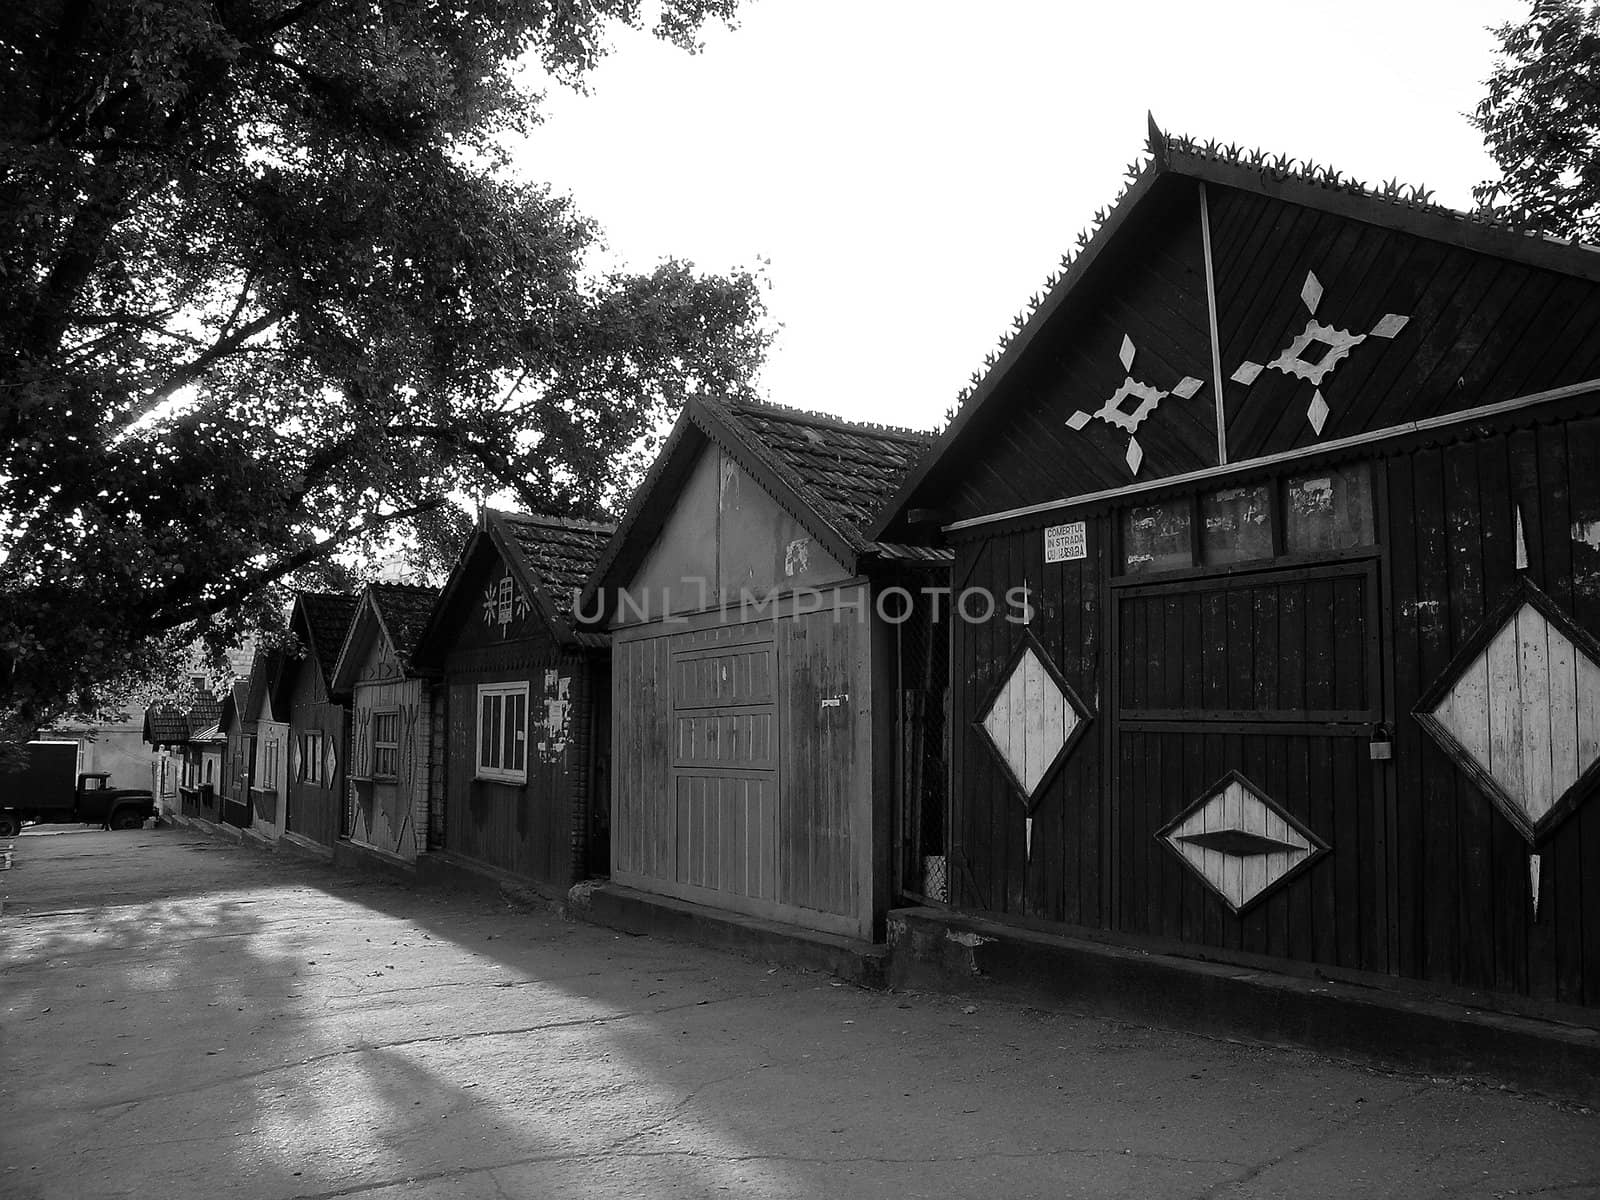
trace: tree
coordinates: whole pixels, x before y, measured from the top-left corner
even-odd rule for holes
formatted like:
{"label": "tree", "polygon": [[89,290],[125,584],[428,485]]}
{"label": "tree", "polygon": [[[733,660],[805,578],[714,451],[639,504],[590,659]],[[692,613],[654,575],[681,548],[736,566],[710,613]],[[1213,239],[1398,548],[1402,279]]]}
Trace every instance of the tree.
{"label": "tree", "polygon": [[[617,496],[621,462],[690,393],[745,391],[767,343],[760,295],[750,274],[704,275],[677,261],[646,272],[591,278],[584,269],[599,233],[562,195],[517,177],[509,152],[540,112],[527,67],[576,86],[601,56],[610,25],[642,26],[640,0],[16,0],[0,7],[0,557],[0,713],[28,726],[64,706],[93,706],[101,680],[154,662],[165,639],[198,631],[220,644],[276,600],[273,589],[406,527],[447,541],[464,520],[448,498],[510,490],[528,508],[582,514]],[[737,0],[663,0],[653,32],[689,50],[708,19],[731,21]]]}
{"label": "tree", "polygon": [[1499,58],[1487,83],[1488,93],[1471,118],[1501,170],[1502,178],[1473,189],[1479,204],[1526,228],[1589,241],[1600,239],[1600,7],[1573,0],[1532,0],[1530,16],[1520,24],[1508,23],[1495,31],[1500,43]]}

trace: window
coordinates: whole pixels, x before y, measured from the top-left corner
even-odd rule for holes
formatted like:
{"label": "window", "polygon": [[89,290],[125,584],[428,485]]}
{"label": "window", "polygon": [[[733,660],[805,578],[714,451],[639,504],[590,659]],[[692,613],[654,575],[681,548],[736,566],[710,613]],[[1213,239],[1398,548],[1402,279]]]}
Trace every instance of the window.
{"label": "window", "polygon": [[518,782],[526,782],[528,687],[526,683],[513,684],[481,685],[478,690],[478,759],[476,773],[479,778]]}
{"label": "window", "polygon": [[1124,509],[1121,520],[1123,569],[1129,575],[1200,568],[1220,568],[1290,556],[1328,555],[1375,544],[1375,523],[1370,469],[1364,463],[1331,468],[1274,482],[1234,486],[1199,495]]}
{"label": "window", "polygon": [[264,750],[261,767],[261,777],[260,788],[264,791],[275,791],[278,785],[278,767],[279,739],[274,736],[267,736],[264,742]]}
{"label": "window", "polygon": [[399,737],[398,710],[374,712],[372,719],[373,741],[372,774],[374,778],[394,778],[397,772]]}
{"label": "window", "polygon": [[208,786],[213,785],[215,781],[214,777],[215,771],[215,760],[207,758],[204,767],[204,783]]}
{"label": "window", "polygon": [[303,735],[301,745],[301,766],[300,777],[302,782],[309,784],[318,784],[322,783],[323,736],[321,731],[309,731]]}

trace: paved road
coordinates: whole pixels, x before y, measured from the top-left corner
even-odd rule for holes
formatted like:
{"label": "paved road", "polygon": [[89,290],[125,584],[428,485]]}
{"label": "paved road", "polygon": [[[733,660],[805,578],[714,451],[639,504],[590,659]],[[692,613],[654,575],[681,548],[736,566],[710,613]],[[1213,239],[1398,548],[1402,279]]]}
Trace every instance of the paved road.
{"label": "paved road", "polygon": [[1600,1196],[1600,1118],[1589,1111],[1462,1082],[1378,1073],[1297,1052],[1259,1048],[985,1002],[857,990],[820,977],[665,942],[631,938],[511,907],[492,897],[413,889],[172,831],[27,835],[18,840],[0,917],[0,1196],[7,1200],[137,1198],[422,1197],[467,1200],[545,1197],[1016,1197],[1245,1198]]}

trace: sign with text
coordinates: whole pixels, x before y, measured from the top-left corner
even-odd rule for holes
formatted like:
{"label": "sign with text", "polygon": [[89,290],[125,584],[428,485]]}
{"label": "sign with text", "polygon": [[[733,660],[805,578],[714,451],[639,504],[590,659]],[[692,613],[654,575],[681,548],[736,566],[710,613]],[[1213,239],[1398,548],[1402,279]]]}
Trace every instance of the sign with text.
{"label": "sign with text", "polygon": [[1044,530],[1045,552],[1046,563],[1082,560],[1087,557],[1086,521],[1078,521],[1048,527]]}

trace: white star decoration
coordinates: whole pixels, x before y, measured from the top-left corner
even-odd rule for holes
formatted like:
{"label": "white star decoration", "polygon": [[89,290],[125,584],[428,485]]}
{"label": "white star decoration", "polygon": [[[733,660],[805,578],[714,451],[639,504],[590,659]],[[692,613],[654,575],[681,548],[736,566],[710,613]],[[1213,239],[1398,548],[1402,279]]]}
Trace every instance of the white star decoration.
{"label": "white star decoration", "polygon": [[[1277,357],[1264,365],[1246,359],[1233,374],[1232,380],[1249,387],[1264,370],[1271,369],[1312,383],[1315,391],[1307,410],[1308,421],[1319,437],[1331,410],[1320,390],[1321,384],[1354,349],[1369,337],[1392,339],[1406,326],[1408,316],[1391,313],[1386,314],[1365,334],[1356,334],[1317,321],[1314,316],[1323,296],[1323,287],[1313,272],[1308,271],[1300,296],[1310,316],[1304,328]],[[1309,358],[1306,354],[1318,345],[1324,348],[1319,357]]]}
{"label": "white star decoration", "polygon": [[[1170,394],[1186,400],[1194,396],[1203,385],[1203,380],[1186,376],[1169,391],[1158,389],[1133,377],[1131,371],[1136,351],[1130,337],[1125,334],[1118,355],[1127,374],[1123,382],[1094,413],[1077,410],[1066,421],[1067,426],[1076,431],[1084,429],[1091,420],[1096,418],[1130,435],[1125,459],[1132,474],[1137,474],[1143,459],[1143,451],[1134,435],[1145,420],[1154,413],[1161,401]],[[1131,398],[1139,402],[1130,411],[1122,406]]]}

